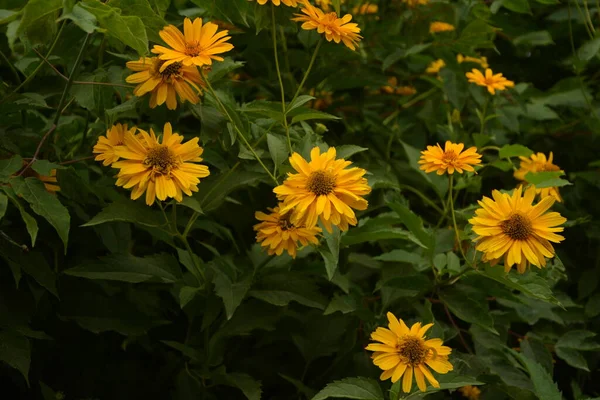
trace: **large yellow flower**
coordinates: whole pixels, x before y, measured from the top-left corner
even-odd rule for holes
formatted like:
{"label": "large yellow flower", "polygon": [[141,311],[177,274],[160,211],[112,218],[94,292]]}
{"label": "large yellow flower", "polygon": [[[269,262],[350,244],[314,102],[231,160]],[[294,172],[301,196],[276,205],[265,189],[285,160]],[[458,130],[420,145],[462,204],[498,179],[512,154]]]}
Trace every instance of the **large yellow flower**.
{"label": "large yellow flower", "polygon": [[435,146],[427,146],[427,150],[421,152],[421,157],[418,163],[421,164],[420,169],[428,173],[436,171],[439,176],[445,173],[452,174],[455,172],[462,173],[465,171],[474,171],[473,165],[477,165],[481,163],[481,155],[477,153],[476,147],[471,147],[464,151],[464,144],[460,143],[457,144],[446,141],[444,149],[438,144]]}
{"label": "large yellow flower", "polygon": [[308,228],[296,225],[291,222],[291,211],[284,214],[280,213],[280,206],[270,209],[271,214],[266,214],[262,212],[256,212],[255,217],[261,222],[253,226],[257,233],[256,238],[257,242],[262,246],[268,248],[268,255],[272,254],[281,255],[285,249],[288,253],[295,259],[299,241],[304,247],[310,243],[317,245],[318,243],[317,235],[322,231],[319,227]]}
{"label": "large yellow flower", "polygon": [[458,390],[462,395],[464,397],[468,399],[469,400],[479,400],[480,398],[481,390],[475,386],[467,385],[469,386],[464,386],[459,388]]}
{"label": "large yellow flower", "polygon": [[374,364],[384,371],[379,378],[383,381],[390,378],[393,383],[397,382],[403,375],[402,388],[405,393],[411,392],[413,375],[420,390],[426,391],[425,377],[433,387],[440,388],[439,383],[434,377],[429,368],[440,374],[445,374],[453,370],[452,364],[448,361],[448,357],[452,350],[450,347],[444,346],[441,338],[426,339],[425,334],[434,324],[428,324],[421,327],[421,323],[416,323],[409,329],[402,319],[397,319],[392,313],[388,312],[389,329],[378,327],[371,335],[372,340],[379,343],[371,343],[365,348],[374,352],[372,356]]}
{"label": "large yellow flower", "polygon": [[[121,125],[123,124],[118,123],[106,131],[106,136],[99,136],[97,143],[93,149],[93,154],[98,154],[95,158],[96,161],[102,161],[104,166],[108,166],[119,160],[119,157],[116,153],[116,149],[123,146],[125,133],[128,131],[127,124]],[[136,129],[135,127],[129,130],[133,135]]]}
{"label": "large yellow flower", "polygon": [[347,230],[349,225],[356,225],[357,220],[353,209],[366,210],[368,203],[362,196],[370,193],[371,189],[363,175],[367,172],[363,169],[355,167],[347,169],[352,163],[343,159],[336,159],[336,150],[333,146],[326,152],[321,154],[319,147],[314,147],[311,152],[311,161],[307,162],[300,154],[294,153],[289,159],[291,166],[299,173],[289,173],[287,178],[282,185],[276,187],[274,191],[279,199],[284,202],[280,209],[283,214],[293,209],[292,222],[297,226],[305,226],[310,229],[316,225],[319,218],[330,233],[333,225],[337,226],[343,231]]}
{"label": "large yellow flower", "polygon": [[504,77],[502,73],[494,74],[490,68],[486,68],[485,75],[477,69],[472,69],[472,71],[466,73],[466,78],[467,76],[469,82],[474,83],[480,86],[486,87],[490,94],[494,95],[496,90],[505,90],[510,87],[514,87],[514,82],[509,80]]}
{"label": "large yellow flower", "polygon": [[319,34],[324,34],[327,41],[338,43],[343,42],[350,50],[355,50],[359,41],[363,38],[360,35],[360,29],[356,23],[351,23],[352,17],[350,14],[345,14],[343,18],[339,18],[335,12],[326,13],[310,4],[307,0],[303,0],[302,14],[295,14],[294,21],[303,22],[301,27],[306,30],[312,30],[316,29]]}
{"label": "large yellow flower", "polygon": [[452,25],[448,23],[437,21],[433,21],[435,22],[430,23],[430,27],[429,32],[432,33],[437,33],[441,32],[454,31],[455,27]]}
{"label": "large yellow flower", "polygon": [[228,36],[228,30],[217,32],[218,26],[212,22],[208,22],[203,25],[201,18],[197,18],[192,22],[189,18],[185,18],[184,23],[184,34],[175,26],[169,25],[159,32],[162,39],[172,48],[156,45],[153,47],[152,52],[159,55],[159,59],[167,61],[159,68],[162,73],[172,63],[180,62],[185,66],[197,65],[195,66],[212,65],[212,60],[223,61],[223,58],[217,55],[231,50],[235,46],[226,42],[232,37]]}
{"label": "large yellow flower", "polygon": [[[297,1],[299,0],[271,0],[272,4],[276,6],[278,6],[282,3],[287,6],[293,7],[297,7]],[[269,0],[255,0],[261,5],[265,5]]]}
{"label": "large yellow flower", "polygon": [[430,63],[426,69],[425,73],[432,74],[437,74],[446,65],[443,59],[439,59]]}
{"label": "large yellow flower", "polygon": [[[521,161],[519,169],[514,174],[515,178],[521,181],[525,181],[525,175],[529,172],[557,171],[561,171],[560,167],[553,163],[553,154],[551,151],[547,159],[544,153],[532,154],[529,158],[522,156],[519,157]],[[536,188],[536,193],[540,195],[540,198],[551,196],[555,198],[558,202],[562,202],[562,198],[560,195],[558,187],[549,187],[545,188]]]}
{"label": "large yellow flower", "polygon": [[198,144],[198,137],[183,143],[183,136],[172,132],[171,123],[165,123],[162,140],[158,139],[151,128],[149,134],[145,131],[139,129],[139,135],[135,135],[130,131],[125,133],[124,140],[124,147],[116,150],[117,155],[124,160],[118,161],[111,166],[121,169],[117,176],[117,185],[128,189],[132,188],[131,198],[135,200],[146,192],[146,204],[152,205],[157,197],[161,201],[171,197],[179,201],[183,200],[182,194],[191,195],[193,191],[198,191],[197,186],[200,182],[199,178],[203,178],[209,175],[208,166],[195,164],[203,160],[200,155],[204,152]]}
{"label": "large yellow flower", "polygon": [[181,103],[188,101],[193,104],[197,104],[199,100],[198,94],[202,94],[201,87],[205,85],[200,74],[195,66],[185,66],[180,62],[173,63],[161,72],[162,67],[166,62],[155,57],[150,57],[146,58],[141,58],[137,61],[131,61],[126,63],[127,68],[137,72],[127,77],[126,80],[129,83],[134,83],[138,84],[134,91],[134,95],[140,97],[150,92],[150,107],[153,108],[166,102],[168,108],[172,110],[176,109],[177,105],[177,94]]}
{"label": "large yellow flower", "polygon": [[554,257],[555,252],[551,242],[559,243],[565,238],[555,232],[562,232],[564,228],[559,226],[567,220],[556,212],[546,212],[555,202],[554,197],[544,197],[537,205],[532,205],[536,192],[535,187],[528,187],[523,194],[521,188],[516,188],[512,195],[493,190],[492,195],[493,199],[485,197],[477,203],[482,207],[475,211],[475,216],[468,221],[473,225],[473,231],[479,236],[474,240],[477,242],[476,249],[484,253],[482,260],[494,265],[503,257],[506,272],[510,271],[511,267],[516,264],[519,272],[524,273],[529,263],[540,268],[546,266],[546,258]]}

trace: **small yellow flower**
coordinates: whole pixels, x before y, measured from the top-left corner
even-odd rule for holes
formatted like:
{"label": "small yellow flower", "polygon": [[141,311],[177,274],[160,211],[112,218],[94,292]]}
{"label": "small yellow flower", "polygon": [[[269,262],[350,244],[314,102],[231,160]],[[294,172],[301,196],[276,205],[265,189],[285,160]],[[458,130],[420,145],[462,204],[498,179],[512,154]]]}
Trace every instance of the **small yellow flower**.
{"label": "small yellow flower", "polygon": [[433,34],[434,33],[452,31],[456,30],[454,26],[448,23],[437,21],[430,23],[430,27],[429,32]]}
{"label": "small yellow flower", "polygon": [[[287,6],[293,7],[297,7],[297,1],[299,0],[271,0],[272,4],[276,6],[278,6],[282,3]],[[255,0],[261,5],[265,5],[269,0]]]}
{"label": "small yellow flower", "polygon": [[217,55],[232,50],[234,46],[226,42],[232,37],[228,36],[228,30],[224,30],[217,32],[219,26],[211,22],[207,22],[204,26],[201,18],[197,18],[192,22],[189,18],[185,18],[184,23],[184,34],[175,26],[169,25],[159,32],[160,37],[172,48],[156,45],[152,48],[152,53],[158,54],[160,59],[166,61],[160,68],[160,72],[162,72],[173,63],[180,63],[184,66],[197,65],[195,66],[212,65],[212,60],[223,61],[223,58]]}
{"label": "small yellow flower", "polygon": [[467,385],[469,386],[464,386],[458,389],[458,390],[462,395],[464,397],[468,399],[469,400],[479,400],[480,398],[481,390],[475,386]]}
{"label": "small yellow flower", "polygon": [[116,154],[124,160],[115,162],[111,167],[120,169],[116,185],[132,190],[131,197],[134,201],[146,192],[146,205],[152,205],[157,197],[160,201],[172,198],[180,202],[183,200],[183,193],[189,196],[198,190],[199,179],[209,176],[208,166],[196,164],[202,160],[201,156],[203,149],[199,146],[197,137],[183,143],[183,136],[172,132],[171,123],[165,123],[162,140],[159,140],[151,128],[149,133],[140,129],[138,135],[134,135],[131,131],[127,131],[124,136],[124,147],[116,149]]}
{"label": "small yellow flower", "polygon": [[[533,154],[529,157],[520,156],[521,163],[520,164],[520,168],[514,172],[514,177],[521,181],[525,181],[525,175],[529,172],[560,171],[561,171],[560,167],[553,163],[553,152],[550,152],[548,159],[545,154],[541,153]],[[560,195],[558,187],[548,187],[546,188],[536,188],[536,193],[542,198],[549,196],[554,197],[559,202],[564,201]]]}
{"label": "small yellow flower", "polygon": [[322,230],[318,227],[308,228],[294,225],[291,221],[291,212],[280,214],[280,206],[270,209],[271,214],[266,214],[262,212],[256,212],[255,217],[261,222],[253,226],[257,233],[256,239],[263,247],[267,247],[269,255],[280,255],[286,250],[292,258],[296,257],[298,245],[298,241],[302,246],[306,246],[310,243],[317,245],[318,241],[317,236]]}
{"label": "small yellow flower", "polygon": [[484,69],[489,67],[489,65],[486,57],[482,57],[476,58],[478,57],[465,56],[461,54],[457,54],[457,62],[460,64],[464,62],[468,62],[475,63],[479,64]]}
{"label": "small yellow flower", "polygon": [[393,76],[388,78],[388,85],[381,87],[381,92],[389,94],[396,94],[404,96],[408,96],[413,95],[417,93],[416,89],[412,86],[398,86],[397,77]]}
{"label": "small yellow flower", "polygon": [[321,9],[317,8],[310,4],[307,0],[303,0],[302,14],[294,14],[296,18],[292,18],[292,21],[303,22],[301,26],[303,30],[316,30],[320,34],[324,34],[327,41],[331,42],[332,40],[336,43],[343,42],[350,50],[355,50],[362,37],[360,34],[360,29],[356,23],[351,23],[352,17],[350,14],[345,14],[343,18],[339,18],[335,12],[324,13]]}
{"label": "small yellow flower", "polygon": [[466,78],[467,76],[469,82],[477,84],[477,85],[486,87],[490,94],[494,95],[496,90],[506,90],[507,87],[514,87],[514,82],[507,79],[500,73],[494,75],[491,69],[487,68],[485,71],[485,77],[482,72],[476,69],[472,69],[472,71],[466,73]]}
{"label": "small yellow flower", "polygon": [[378,327],[371,335],[371,339],[375,342],[368,345],[365,350],[374,351],[372,358],[374,364],[384,371],[379,378],[383,381],[389,379],[394,383],[402,378],[402,391],[408,394],[412,389],[413,375],[420,391],[426,391],[427,385],[425,379],[434,387],[439,388],[439,383],[434,377],[429,368],[440,374],[445,374],[453,370],[452,364],[447,360],[452,350],[449,346],[444,346],[441,338],[426,339],[425,334],[434,325],[416,323],[409,329],[402,319],[398,319],[389,311],[387,315],[389,323],[388,328]]}
{"label": "small yellow flower", "polygon": [[493,199],[484,196],[482,200],[478,202],[481,207],[475,211],[475,216],[469,220],[473,230],[478,236],[476,240],[476,249],[484,253],[482,259],[494,265],[504,258],[504,268],[506,272],[510,271],[511,267],[516,264],[519,273],[524,273],[530,263],[540,268],[545,267],[547,258],[554,258],[555,250],[550,242],[559,243],[565,238],[555,232],[562,232],[564,228],[559,226],[567,220],[556,212],[545,212],[554,204],[555,199],[549,196],[544,198],[534,206],[532,203],[536,194],[536,188],[531,186],[523,193],[522,188],[515,189],[512,195],[493,190],[492,195]]}
{"label": "small yellow flower", "polygon": [[477,153],[476,147],[471,147],[464,151],[464,144],[460,143],[456,144],[446,141],[444,149],[438,144],[435,146],[427,146],[427,150],[421,151],[421,157],[418,163],[421,164],[420,169],[428,173],[435,171],[439,176],[445,173],[452,174],[455,172],[462,173],[464,171],[474,172],[473,165],[477,165],[481,163],[481,155]]}
{"label": "small yellow flower", "polygon": [[333,93],[325,90],[318,91],[314,88],[309,91],[309,95],[315,97],[315,100],[312,101],[310,106],[315,109],[320,110],[326,109],[332,104],[333,100]]}
{"label": "small yellow flower", "polygon": [[395,93],[402,96],[409,96],[413,95],[417,93],[417,90],[412,86],[399,86],[398,88],[397,86]]}
{"label": "small yellow flower", "polygon": [[369,194],[371,190],[364,176],[366,171],[358,167],[348,168],[352,163],[343,159],[336,159],[336,149],[331,146],[327,152],[321,154],[319,147],[314,147],[311,151],[311,161],[307,162],[300,154],[294,153],[289,159],[291,166],[299,173],[289,173],[284,183],[273,190],[279,200],[283,202],[280,208],[281,214],[293,210],[291,220],[294,225],[310,228],[314,227],[319,219],[328,231],[332,232],[332,225],[338,226],[342,231],[346,231],[349,225],[356,225],[357,220],[353,209],[360,210],[367,210],[368,203],[362,196]]}
{"label": "small yellow flower", "polygon": [[437,74],[446,65],[443,59],[439,59],[430,63],[427,68],[425,72],[429,74]]}
{"label": "small yellow flower", "polygon": [[[123,146],[125,133],[128,131],[127,124],[121,125],[123,124],[118,123],[106,131],[106,136],[100,136],[96,144],[93,149],[93,154],[99,154],[95,157],[95,161],[102,161],[104,166],[108,166],[119,160],[119,157],[116,153],[116,149]],[[135,127],[129,130],[133,135],[136,129]]]}
{"label": "small yellow flower", "polygon": [[413,8],[418,6],[419,5],[427,5],[429,2],[429,0],[402,0],[403,3],[407,4],[408,7]]}
{"label": "small yellow flower", "polygon": [[352,14],[358,15],[362,15],[375,14],[378,12],[378,4],[366,3],[359,6],[354,7],[352,10]]}
{"label": "small yellow flower", "polygon": [[173,63],[163,70],[162,67],[166,62],[156,57],[149,57],[147,58],[141,58],[137,61],[131,61],[126,63],[127,68],[137,72],[127,77],[126,80],[129,83],[134,83],[138,84],[134,90],[134,95],[141,97],[148,93],[151,93],[149,104],[152,109],[166,102],[167,108],[173,110],[177,108],[177,95],[181,103],[188,101],[193,104],[197,104],[200,100],[198,95],[202,93],[201,87],[205,85],[200,74],[195,66],[185,66],[180,62]]}

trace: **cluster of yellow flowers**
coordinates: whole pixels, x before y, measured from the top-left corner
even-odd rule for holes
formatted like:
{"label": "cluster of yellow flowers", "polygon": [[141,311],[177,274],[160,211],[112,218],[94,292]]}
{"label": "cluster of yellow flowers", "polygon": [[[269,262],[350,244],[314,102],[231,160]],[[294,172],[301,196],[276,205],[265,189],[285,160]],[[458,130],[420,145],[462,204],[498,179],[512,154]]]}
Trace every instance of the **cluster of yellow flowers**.
{"label": "cluster of yellow flowers", "polygon": [[[495,266],[502,258],[507,273],[515,264],[519,273],[524,273],[530,264],[540,268],[546,266],[546,258],[553,258],[555,252],[551,242],[558,243],[565,238],[555,233],[564,231],[560,226],[567,220],[556,212],[547,212],[556,200],[562,201],[557,188],[545,188],[539,189],[532,185],[526,188],[521,184],[514,190],[512,195],[495,190],[492,193],[492,198],[485,197],[479,202],[480,208],[475,211],[475,216],[469,220],[473,230],[478,236],[476,240],[476,249],[484,253],[482,259]],[[425,172],[436,172],[440,175],[445,174],[462,173],[466,171],[474,172],[474,167],[482,162],[475,146],[463,151],[465,145],[452,143],[447,141],[443,150],[440,145],[430,146],[423,151],[419,163]],[[528,172],[549,171],[557,171],[561,169],[552,163],[552,153],[547,160],[544,154],[538,153],[529,158],[521,157],[521,166],[515,173],[516,178],[522,180]],[[532,205],[537,193],[540,197],[539,203]]]}

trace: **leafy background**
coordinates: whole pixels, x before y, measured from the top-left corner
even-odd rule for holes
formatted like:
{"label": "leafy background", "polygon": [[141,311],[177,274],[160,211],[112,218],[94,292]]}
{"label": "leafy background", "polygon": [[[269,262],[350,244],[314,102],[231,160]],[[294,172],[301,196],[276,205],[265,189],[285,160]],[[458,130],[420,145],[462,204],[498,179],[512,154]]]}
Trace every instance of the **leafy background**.
{"label": "leafy background", "polygon": [[[598,364],[600,225],[599,91],[600,7],[592,1],[514,0],[435,2],[410,10],[402,1],[380,0],[377,14],[355,16],[365,38],[357,52],[325,42],[302,95],[287,116],[295,150],[306,156],[311,146],[328,144],[369,172],[370,208],[359,215],[360,224],[344,234],[324,235],[321,246],[302,250],[297,258],[267,256],[254,241],[254,211],[275,205],[271,181],[246,148],[238,143],[230,125],[207,94],[201,104],[150,110],[146,98],[136,98],[124,82],[126,61],[148,54],[149,42],[160,43],[158,32],[166,23],[181,24],[184,16],[218,20],[232,32],[235,48],[208,76],[244,134],[281,181],[290,169],[272,50],[271,8],[243,0],[0,0],[0,218],[0,383],[6,398],[42,399],[323,399],[334,397],[361,399],[399,399],[399,386],[377,380],[379,373],[364,349],[371,331],[384,323],[386,310],[408,321],[436,322],[431,335],[442,337],[453,349],[454,372],[439,377],[443,389],[411,394],[405,398],[460,399],[454,388],[479,384],[482,399],[590,399],[600,396]],[[449,140],[501,149],[486,152],[480,174],[458,179],[457,218],[461,227],[473,213],[475,201],[495,189],[513,189],[517,156],[550,151],[567,175],[560,181],[564,202],[554,208],[568,218],[566,237],[548,268],[519,275],[481,264],[473,271],[462,260],[449,223],[429,202],[441,205],[447,190],[446,180],[418,172],[416,161],[424,145]],[[114,186],[114,173],[89,159],[95,140],[116,122],[160,129],[167,120],[185,137],[200,137],[211,174],[171,217],[182,230],[192,216],[190,239],[194,260],[179,238],[165,232],[163,216]],[[289,100],[306,69],[318,36],[289,21],[293,9],[281,6],[275,10],[285,89]],[[486,56],[492,68],[516,82],[516,88],[493,98],[483,130],[478,115],[487,98],[483,89],[467,83],[463,74],[475,65],[456,63],[457,53]],[[14,176],[36,154],[32,170],[43,176],[58,167],[59,195],[49,195],[36,177]],[[390,75],[418,90],[412,97],[380,93]],[[457,31],[434,36],[428,33],[429,21],[452,22]],[[440,80],[422,71],[438,57],[446,61]],[[201,285],[191,272],[194,261],[202,264],[209,283]],[[465,249],[473,236],[468,226],[461,233]],[[309,93],[332,98],[317,107]],[[340,6],[344,12],[364,2],[348,0]]]}

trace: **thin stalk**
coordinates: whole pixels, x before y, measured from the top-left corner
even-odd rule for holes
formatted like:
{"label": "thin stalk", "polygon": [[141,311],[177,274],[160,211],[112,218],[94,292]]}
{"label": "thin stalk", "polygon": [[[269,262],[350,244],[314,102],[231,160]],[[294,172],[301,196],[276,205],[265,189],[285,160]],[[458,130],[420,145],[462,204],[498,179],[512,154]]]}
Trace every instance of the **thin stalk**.
{"label": "thin stalk", "polygon": [[589,25],[593,33],[595,33],[595,29],[591,16],[588,6],[588,4],[587,0],[584,0],[584,7],[586,12],[587,20],[588,18]]}
{"label": "thin stalk", "polygon": [[195,255],[192,250],[188,240],[186,236],[180,235],[179,234],[179,238],[183,241],[185,247],[188,252],[196,270],[199,274],[202,279],[201,283],[206,284],[207,284],[206,279],[204,272],[204,271],[198,262]]}
{"label": "thin stalk", "polygon": [[298,88],[297,89],[295,94],[291,101],[287,104],[293,104],[296,99],[299,95],[308,77],[313,66],[320,48],[323,40],[319,38],[319,40],[312,55],[309,65]]}
{"label": "thin stalk", "polygon": [[279,183],[278,180],[264,164],[253,148],[242,133],[237,125],[232,118],[223,104],[220,100],[213,88],[211,84],[202,70],[200,70],[203,79],[206,83],[209,91],[215,100],[234,128],[238,136],[244,143],[246,147],[250,150],[254,157],[259,163],[269,176],[275,183],[278,187]]}
{"label": "thin stalk", "polygon": [[285,128],[289,152],[290,156],[293,153],[290,136],[289,127],[287,122],[286,109],[285,96],[285,92],[278,59],[277,38],[276,26],[275,17],[275,7],[273,3],[271,3],[272,30],[272,35],[274,56],[276,69],[277,74],[280,87],[281,99],[282,110],[284,127]]}
{"label": "thin stalk", "polygon": [[481,125],[479,134],[480,132],[481,136],[484,132],[484,130],[486,122],[486,117],[487,111],[489,104],[490,100],[490,96],[486,96],[486,100],[484,104],[483,109],[481,116],[480,125]]}
{"label": "thin stalk", "polygon": [[399,184],[398,186],[402,189],[408,190],[417,195],[427,204],[433,208],[439,213],[443,215],[444,211],[436,204],[425,195],[421,192],[419,190],[407,185]]}
{"label": "thin stalk", "polygon": [[16,81],[20,84],[21,84],[21,79],[19,75],[19,73],[14,66],[10,61],[8,57],[1,51],[0,52],[0,56],[8,66],[15,77]]}
{"label": "thin stalk", "polygon": [[293,77],[291,70],[288,54],[288,50],[287,43],[283,27],[281,25],[280,27],[280,31],[281,39],[283,50],[284,59],[286,70],[287,75],[292,89],[295,90],[295,87],[296,83]]}
{"label": "thin stalk", "polygon": [[425,92],[409,101],[401,106],[404,109],[408,108],[420,101],[428,97],[434,93],[437,89],[437,87],[434,87],[426,92]]}
{"label": "thin stalk", "polygon": [[585,28],[591,40],[592,38],[593,40],[594,36],[588,25],[588,23],[584,13],[583,12],[579,4],[579,0],[574,0],[575,4],[580,15],[581,16],[584,23]]}
{"label": "thin stalk", "polygon": [[460,237],[454,209],[453,188],[453,175],[449,175],[449,181],[448,200],[450,204],[450,208],[455,234],[459,249],[465,261],[468,265],[472,265],[471,264],[466,256],[462,247],[462,243]]}

